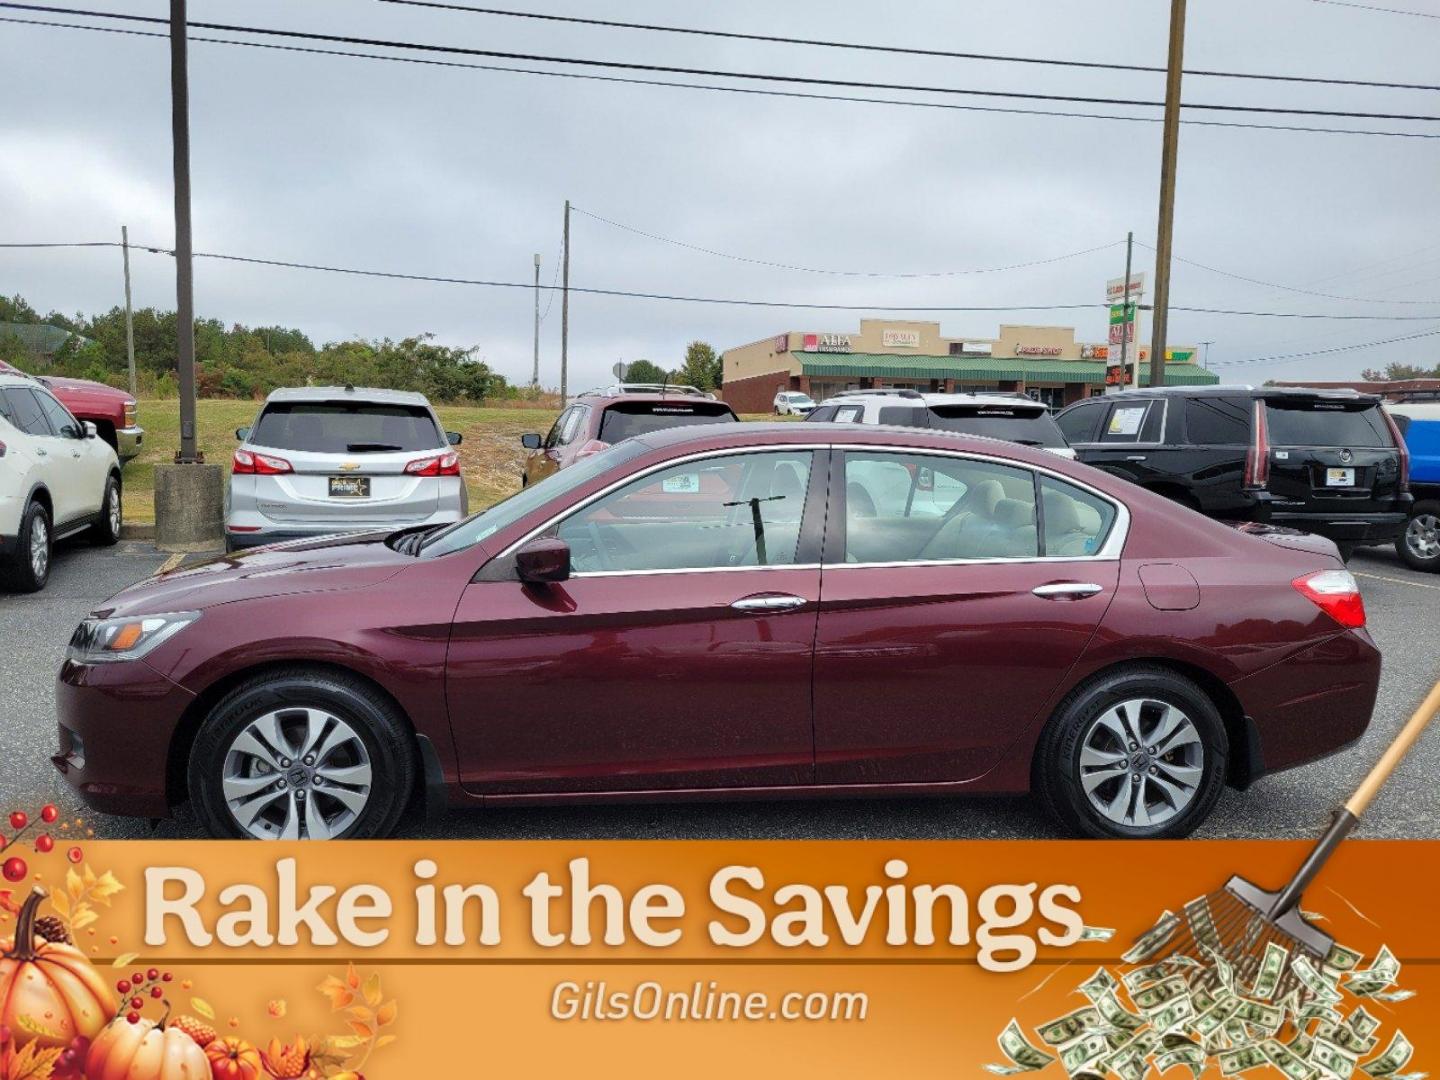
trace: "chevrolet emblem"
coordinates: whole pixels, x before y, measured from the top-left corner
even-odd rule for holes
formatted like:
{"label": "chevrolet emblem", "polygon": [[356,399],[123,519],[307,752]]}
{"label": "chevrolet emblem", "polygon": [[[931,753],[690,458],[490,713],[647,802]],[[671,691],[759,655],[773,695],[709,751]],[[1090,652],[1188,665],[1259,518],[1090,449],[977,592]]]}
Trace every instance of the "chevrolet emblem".
{"label": "chevrolet emblem", "polygon": [[360,464],[356,462],[342,462],[339,467],[342,471],[353,471],[360,468]]}

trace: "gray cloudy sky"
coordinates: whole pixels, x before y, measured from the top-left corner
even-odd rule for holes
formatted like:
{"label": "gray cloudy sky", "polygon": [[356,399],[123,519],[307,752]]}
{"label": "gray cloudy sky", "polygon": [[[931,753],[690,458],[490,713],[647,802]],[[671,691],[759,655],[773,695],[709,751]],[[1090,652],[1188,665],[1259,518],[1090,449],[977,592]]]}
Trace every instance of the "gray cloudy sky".
{"label": "gray cloudy sky", "polygon": [[[528,282],[537,250],[546,284],[557,266],[563,201],[654,234],[772,262],[890,274],[962,270],[1039,260],[1124,239],[1154,243],[1160,125],[795,100],[371,61],[194,43],[191,59],[196,249],[203,251],[456,277]],[[1267,288],[1177,264],[1173,304],[1253,310],[1423,316],[1434,321],[1329,322],[1175,313],[1171,342],[1212,341],[1215,364],[1440,331],[1440,141],[1184,126],[1181,137],[1176,254],[1248,277],[1350,297],[1435,303],[1360,303]],[[172,244],[167,50],[162,40],[0,23],[0,242],[115,239],[123,222],[137,241]],[[594,28],[400,7],[371,0],[192,0],[190,18],[568,56],[888,82],[1159,99],[1163,76],[860,53]],[[1160,0],[945,0],[664,3],[657,0],[511,0],[526,10],[955,50],[1164,64],[1168,4]],[[1123,247],[1023,270],[920,280],[797,273],[722,259],[647,239],[577,214],[574,220],[572,285],[809,303],[969,306],[1071,304],[1101,300],[1105,279],[1123,272]],[[435,332],[444,342],[472,346],[509,378],[529,378],[532,310],[529,291],[397,282],[198,261],[198,312],[230,321],[296,325],[319,341]],[[1440,21],[1306,0],[1191,0],[1186,67],[1439,83]],[[572,386],[597,383],[617,358],[675,363],[697,336],[722,349],[789,329],[852,330],[862,313],[766,309],[577,295],[571,298]],[[41,310],[100,310],[122,301],[119,252],[0,252],[0,293],[22,293]],[[1440,93],[1187,78],[1185,100],[1440,115]],[[1339,378],[1392,360],[1436,362],[1440,336],[1285,363],[1226,367],[1227,378]],[[1104,340],[1104,312],[943,313],[936,316],[953,336],[993,336],[1000,322],[1075,325],[1086,340]],[[136,304],[174,306],[173,265],[166,257],[136,256]],[[558,383],[559,302],[542,328],[543,378]],[[162,0],[85,0],[94,9],[164,15]],[[1317,119],[1300,122],[1440,133],[1440,124]],[[1440,12],[1432,0],[1378,4]]]}

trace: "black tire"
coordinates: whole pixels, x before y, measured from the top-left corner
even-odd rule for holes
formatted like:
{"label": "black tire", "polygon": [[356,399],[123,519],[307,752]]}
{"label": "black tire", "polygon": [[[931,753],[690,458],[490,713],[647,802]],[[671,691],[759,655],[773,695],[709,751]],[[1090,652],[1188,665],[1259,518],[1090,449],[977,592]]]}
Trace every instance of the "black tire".
{"label": "black tire", "polygon": [[367,682],[345,673],[297,666],[263,673],[237,686],[210,711],[198,730],[189,758],[189,793],[197,815],[209,835],[218,838],[251,838],[229,810],[221,786],[225,760],[232,743],[251,722],[272,711],[306,707],[322,709],[347,723],[363,742],[372,770],[369,798],[361,812],[335,839],[382,838],[392,834],[415,790],[418,777],[418,757],[413,731],[394,705]]}
{"label": "black tire", "polygon": [[[8,564],[0,564],[0,585],[13,592],[28,593],[40,591],[48,581],[53,560],[53,536],[50,517],[42,503],[32,500],[27,506],[22,516],[15,549]],[[33,549],[37,521],[42,524],[44,555],[41,568],[37,571],[34,564]]]}
{"label": "black tire", "polygon": [[1428,558],[1412,549],[1409,530],[1414,527],[1417,519],[1425,518],[1440,522],[1440,501],[1432,500],[1424,500],[1414,504],[1405,531],[1395,542],[1397,554],[1412,569],[1429,572],[1440,572],[1440,548]]}
{"label": "black tire", "polygon": [[[1069,836],[1103,839],[1165,839],[1186,837],[1208,817],[1220,795],[1226,773],[1228,745],[1224,724],[1213,702],[1194,682],[1168,669],[1153,665],[1138,664],[1107,673],[1077,688],[1063,700],[1041,736],[1033,763],[1032,790],[1050,815]],[[1093,725],[1110,707],[1139,697],[1178,707],[1194,725],[1203,753],[1201,776],[1185,809],[1160,825],[1122,825],[1104,816],[1089,800],[1080,781],[1080,756]],[[1127,780],[1128,769],[1119,776],[1122,784]]]}
{"label": "black tire", "polygon": [[122,511],[120,479],[112,473],[107,479],[105,492],[100,511],[100,520],[90,529],[88,539],[97,546],[112,546],[119,542]]}

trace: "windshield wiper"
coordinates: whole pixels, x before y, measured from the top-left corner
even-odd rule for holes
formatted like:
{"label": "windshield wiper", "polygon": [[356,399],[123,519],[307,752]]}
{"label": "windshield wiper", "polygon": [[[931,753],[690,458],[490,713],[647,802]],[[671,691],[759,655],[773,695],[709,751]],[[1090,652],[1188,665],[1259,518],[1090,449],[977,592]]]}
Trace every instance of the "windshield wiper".
{"label": "windshield wiper", "polygon": [[388,443],[369,442],[347,443],[347,452],[366,452],[399,451],[404,449],[401,445]]}

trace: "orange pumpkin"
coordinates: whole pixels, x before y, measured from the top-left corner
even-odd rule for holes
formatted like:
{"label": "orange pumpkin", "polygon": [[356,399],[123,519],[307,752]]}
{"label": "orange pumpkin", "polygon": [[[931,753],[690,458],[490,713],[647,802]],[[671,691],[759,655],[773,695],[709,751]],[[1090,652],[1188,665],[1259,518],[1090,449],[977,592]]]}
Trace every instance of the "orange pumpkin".
{"label": "orange pumpkin", "polygon": [[86,1057],[85,1074],[87,1080],[211,1080],[210,1059],[192,1038],[177,1027],[142,1019],[133,1024],[123,1017],[114,1020],[95,1038]]}
{"label": "orange pumpkin", "polygon": [[[35,888],[21,909],[14,939],[4,944],[0,962],[0,1024],[9,1028],[17,1048],[33,1040],[43,1047],[66,1047],[77,1035],[93,1040],[113,1014],[117,1005],[109,987],[79,949],[63,943],[50,942],[34,933],[37,908],[46,895],[42,889]],[[32,1023],[21,1024],[22,1016]]]}
{"label": "orange pumpkin", "polygon": [[259,1080],[262,1076],[260,1053],[254,1046],[240,1038],[231,1036],[213,1040],[205,1048],[214,1080]]}

